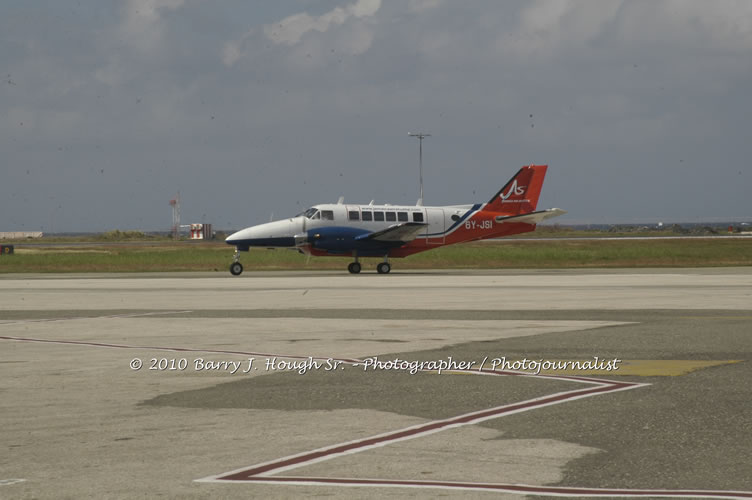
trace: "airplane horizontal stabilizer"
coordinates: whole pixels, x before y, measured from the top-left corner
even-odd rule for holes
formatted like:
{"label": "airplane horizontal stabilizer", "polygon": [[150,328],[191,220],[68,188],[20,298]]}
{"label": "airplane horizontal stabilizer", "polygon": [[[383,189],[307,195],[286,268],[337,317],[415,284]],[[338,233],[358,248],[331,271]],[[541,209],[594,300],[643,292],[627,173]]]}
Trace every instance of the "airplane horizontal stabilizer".
{"label": "airplane horizontal stabilizer", "polygon": [[509,216],[497,216],[494,220],[498,223],[502,223],[511,222],[520,223],[537,224],[546,219],[566,214],[568,211],[558,208],[553,208],[551,209],[519,215]]}
{"label": "airplane horizontal stabilizer", "polygon": [[368,239],[377,241],[392,242],[406,242],[414,240],[418,235],[424,231],[427,224],[414,222],[407,222],[393,225],[383,230],[373,232],[355,237],[355,240],[364,240]]}

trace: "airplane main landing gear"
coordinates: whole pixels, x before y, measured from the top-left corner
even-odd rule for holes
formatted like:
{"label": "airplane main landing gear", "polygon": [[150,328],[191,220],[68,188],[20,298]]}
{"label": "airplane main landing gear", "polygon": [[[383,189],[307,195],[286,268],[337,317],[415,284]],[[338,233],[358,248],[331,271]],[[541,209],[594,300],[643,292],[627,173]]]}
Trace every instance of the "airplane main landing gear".
{"label": "airplane main landing gear", "polygon": [[243,271],[243,267],[239,260],[239,252],[236,248],[235,254],[233,256],[233,261],[230,266],[229,270],[232,275],[236,276],[240,275]]}
{"label": "airplane main landing gear", "polygon": [[356,274],[360,273],[361,269],[361,265],[358,260],[358,256],[357,251],[353,251],[354,262],[353,262],[348,265],[348,271],[352,274]]}
{"label": "airplane main landing gear", "polygon": [[377,267],[377,272],[380,274],[387,274],[391,271],[391,266],[388,259],[389,259],[389,255],[388,253],[384,255],[384,260],[383,262],[378,264]]}
{"label": "airplane main landing gear", "polygon": [[[348,265],[348,271],[352,274],[356,274],[360,273],[362,268],[360,262],[359,264],[357,253],[353,252],[353,257],[356,260]],[[387,274],[391,271],[391,266],[388,260],[388,254],[384,256],[384,262],[379,263],[377,266],[377,272],[380,274]]]}
{"label": "airplane main landing gear", "polygon": [[348,265],[348,271],[352,274],[356,274],[360,273],[361,269],[361,264],[356,261],[357,262],[353,262]]}
{"label": "airplane main landing gear", "polygon": [[387,274],[390,272],[391,268],[390,264],[387,262],[382,262],[377,265],[377,272],[380,274]]}

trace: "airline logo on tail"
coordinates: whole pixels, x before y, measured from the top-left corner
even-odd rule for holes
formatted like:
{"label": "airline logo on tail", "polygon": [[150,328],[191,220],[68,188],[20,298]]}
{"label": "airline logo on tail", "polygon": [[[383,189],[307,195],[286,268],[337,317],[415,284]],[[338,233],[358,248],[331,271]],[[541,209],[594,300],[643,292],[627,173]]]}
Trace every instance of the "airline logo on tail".
{"label": "airline logo on tail", "polygon": [[503,213],[507,215],[520,215],[524,213],[535,211],[543,182],[547,169],[547,165],[530,165],[520,169],[489,201],[484,207],[483,211]]}
{"label": "airline logo on tail", "polygon": [[528,186],[524,186],[518,187],[516,178],[510,187],[509,191],[505,194],[501,193],[500,197],[503,202],[507,200],[512,195],[518,196],[523,195],[527,187]]}

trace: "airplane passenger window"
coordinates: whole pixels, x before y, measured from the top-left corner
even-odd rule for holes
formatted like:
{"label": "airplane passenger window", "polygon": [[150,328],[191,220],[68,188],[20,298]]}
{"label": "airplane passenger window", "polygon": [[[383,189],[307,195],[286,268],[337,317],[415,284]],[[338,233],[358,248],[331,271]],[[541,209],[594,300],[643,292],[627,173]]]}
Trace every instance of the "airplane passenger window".
{"label": "airplane passenger window", "polygon": [[334,218],[333,211],[329,210],[322,210],[321,213],[321,218],[324,220],[334,220]]}
{"label": "airplane passenger window", "polygon": [[362,220],[365,221],[371,221],[372,219],[372,212],[364,211],[362,213]]}
{"label": "airplane passenger window", "polygon": [[423,213],[418,212],[414,212],[416,213],[413,213],[413,221],[416,222],[423,222],[424,220]]}
{"label": "airplane passenger window", "polygon": [[455,214],[454,213],[451,217],[452,220],[455,221],[455,222],[460,220],[462,218],[459,215]]}
{"label": "airplane passenger window", "polygon": [[400,221],[408,221],[408,216],[407,212],[398,212],[397,214],[399,222]]}
{"label": "airplane passenger window", "polygon": [[375,222],[376,221],[384,221],[384,212],[379,211],[375,211],[376,212],[373,212]]}
{"label": "airplane passenger window", "polygon": [[396,214],[393,212],[386,212],[386,221],[396,221]]}
{"label": "airplane passenger window", "polygon": [[356,221],[360,219],[358,211],[349,211],[348,214],[349,220],[356,220]]}

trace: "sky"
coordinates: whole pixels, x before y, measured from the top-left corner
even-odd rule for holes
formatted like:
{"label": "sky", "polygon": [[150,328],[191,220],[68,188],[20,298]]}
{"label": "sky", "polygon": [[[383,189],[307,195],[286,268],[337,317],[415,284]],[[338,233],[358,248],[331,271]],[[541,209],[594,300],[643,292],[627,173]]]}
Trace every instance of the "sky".
{"label": "sky", "polygon": [[558,207],[569,211],[559,223],[604,223],[752,221],[752,3],[747,0],[467,0],[279,0],[271,2],[188,0],[7,0],[0,7],[0,231],[80,232],[114,230],[168,231],[173,221],[169,201],[181,193],[181,223],[213,223],[215,229],[236,229],[296,214],[315,204],[336,202],[414,204],[419,196],[418,143],[408,132],[431,133],[423,142],[424,205],[486,203],[523,164],[549,164],[538,209]]}

